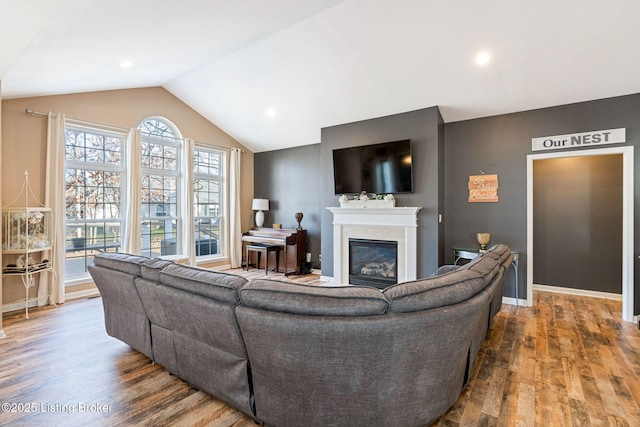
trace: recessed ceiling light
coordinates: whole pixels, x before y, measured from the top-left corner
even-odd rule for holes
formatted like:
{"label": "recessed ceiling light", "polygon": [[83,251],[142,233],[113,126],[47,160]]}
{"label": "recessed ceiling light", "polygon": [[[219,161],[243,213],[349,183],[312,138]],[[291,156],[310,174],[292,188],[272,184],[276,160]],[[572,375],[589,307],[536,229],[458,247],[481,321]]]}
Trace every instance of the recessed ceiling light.
{"label": "recessed ceiling light", "polygon": [[123,68],[129,68],[133,66],[132,62],[127,60],[120,62],[120,67]]}
{"label": "recessed ceiling light", "polygon": [[269,108],[265,111],[265,115],[270,118],[275,118],[277,114],[277,111],[273,108]]}
{"label": "recessed ceiling light", "polygon": [[476,56],[475,60],[478,65],[485,65],[491,60],[490,55],[488,51],[480,51]]}

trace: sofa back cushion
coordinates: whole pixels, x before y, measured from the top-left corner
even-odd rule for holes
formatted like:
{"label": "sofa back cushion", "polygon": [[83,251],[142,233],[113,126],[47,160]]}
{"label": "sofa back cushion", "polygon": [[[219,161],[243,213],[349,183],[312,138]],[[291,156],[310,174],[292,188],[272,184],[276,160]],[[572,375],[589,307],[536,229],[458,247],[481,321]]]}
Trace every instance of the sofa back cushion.
{"label": "sofa back cushion", "polygon": [[487,255],[494,256],[498,259],[499,263],[504,265],[511,262],[512,255],[511,251],[507,245],[501,244],[496,244],[487,250]]}
{"label": "sofa back cushion", "polygon": [[102,253],[94,258],[94,263],[96,266],[100,266],[130,274],[136,276],[141,276],[141,265],[145,262],[149,260],[149,258],[141,256],[122,253]]}
{"label": "sofa back cushion", "polygon": [[478,256],[466,264],[460,267],[460,270],[467,270],[475,272],[483,278],[481,287],[475,289],[478,292],[490,283],[498,273],[500,270],[500,264],[495,256],[489,253],[485,253]]}
{"label": "sofa back cushion", "polygon": [[141,276],[145,279],[158,283],[159,283],[160,279],[160,271],[167,266],[173,264],[173,261],[163,260],[158,258],[154,258],[146,261],[141,265]]}
{"label": "sofa back cushion", "polygon": [[238,276],[214,271],[201,268],[177,264],[174,263],[163,268],[160,272],[160,283],[168,286],[195,294],[215,299],[219,301],[233,304],[237,304],[238,298],[237,291],[248,282],[245,278]]}
{"label": "sofa back cushion", "polygon": [[466,269],[457,269],[457,270],[438,276],[403,283],[387,287],[383,292],[389,302],[389,312],[411,312],[453,305],[469,299],[484,287],[483,282],[483,277],[476,272]]}
{"label": "sofa back cushion", "polygon": [[320,316],[364,316],[385,314],[388,306],[388,301],[377,288],[353,286],[334,287],[310,286],[266,279],[255,279],[240,290],[240,296],[241,304],[259,309],[287,313]]}

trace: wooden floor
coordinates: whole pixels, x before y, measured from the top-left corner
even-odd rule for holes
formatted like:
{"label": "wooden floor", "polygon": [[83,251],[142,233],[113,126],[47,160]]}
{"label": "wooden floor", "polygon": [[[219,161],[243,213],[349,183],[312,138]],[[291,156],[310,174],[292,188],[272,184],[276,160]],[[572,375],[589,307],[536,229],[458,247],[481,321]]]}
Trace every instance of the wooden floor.
{"label": "wooden floor", "polygon": [[[640,332],[634,324],[621,322],[621,302],[534,291],[535,308],[504,306],[481,350],[468,387],[454,406],[433,425],[440,426],[640,426]],[[0,341],[0,426],[112,426],[116,425],[255,426],[253,420],[188,385],[128,346],[105,334],[100,297],[30,311],[30,320],[25,320],[23,312],[4,316],[4,329],[9,338]],[[310,275],[291,279],[313,284],[319,283],[319,277]]]}

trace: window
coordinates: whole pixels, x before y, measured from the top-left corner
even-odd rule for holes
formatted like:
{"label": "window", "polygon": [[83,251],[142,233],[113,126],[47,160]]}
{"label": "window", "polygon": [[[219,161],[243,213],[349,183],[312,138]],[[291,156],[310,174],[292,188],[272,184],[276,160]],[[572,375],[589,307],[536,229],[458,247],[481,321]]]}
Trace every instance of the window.
{"label": "window", "polygon": [[179,222],[180,204],[180,198],[179,189],[182,140],[176,128],[167,121],[159,118],[149,118],[142,122],[138,128],[142,133],[141,154],[141,191],[140,196],[142,228],[142,237],[141,254],[152,258],[162,255],[172,255],[180,253],[180,226]]}
{"label": "window", "polygon": [[[68,285],[89,277],[87,268],[97,254],[105,252],[119,252],[123,250],[122,231],[124,219],[131,203],[140,206],[139,223],[141,227],[141,255],[152,257],[186,253],[184,245],[195,249],[196,256],[201,258],[219,256],[224,253],[223,244],[228,232],[224,223],[224,196],[225,152],[204,146],[195,146],[192,157],[184,155],[186,149],[179,131],[167,119],[152,117],[142,121],[138,127],[141,133],[140,157],[136,159],[125,159],[128,132],[101,125],[94,125],[68,119],[65,124],[65,180],[66,204],[65,241],[66,251],[65,280]],[[189,169],[193,172],[193,206],[181,207],[184,197],[180,190],[182,178]],[[181,237],[185,217],[187,208],[193,209],[195,234]],[[126,183],[126,170],[133,164],[140,165],[140,181]],[[126,200],[126,185],[131,185],[132,200]]]}
{"label": "window", "polygon": [[66,269],[65,279],[87,277],[87,266],[93,264],[93,257],[100,252],[118,252],[121,245],[121,237],[123,205],[122,199],[124,180],[124,146],[126,135],[120,133],[86,127],[67,122],[65,126],[65,199],[66,221],[65,225]]}
{"label": "window", "polygon": [[220,151],[196,146],[194,150],[193,163],[193,204],[195,223],[195,256],[220,255],[221,241],[221,215],[224,153]]}

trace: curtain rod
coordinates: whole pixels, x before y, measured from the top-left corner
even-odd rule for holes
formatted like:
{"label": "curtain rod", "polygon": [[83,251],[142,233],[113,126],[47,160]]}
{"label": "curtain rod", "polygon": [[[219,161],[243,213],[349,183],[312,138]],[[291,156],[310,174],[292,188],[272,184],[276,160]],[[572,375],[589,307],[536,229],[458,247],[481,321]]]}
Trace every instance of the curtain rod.
{"label": "curtain rod", "polygon": [[222,149],[228,151],[229,151],[233,148],[237,148],[239,149],[241,153],[245,153],[245,150],[241,149],[237,147],[228,147],[220,146],[196,140],[194,140],[195,143],[200,145],[203,146],[210,147],[218,149]]}
{"label": "curtain rod", "polygon": [[[33,116],[39,116],[48,117],[49,114],[47,113],[36,111],[26,107],[25,112]],[[208,146],[229,151],[235,147],[226,147],[210,144],[200,141],[195,140],[197,143]],[[116,128],[115,126],[107,125],[102,124],[93,122],[79,120],[77,119],[69,119],[72,120],[88,124],[92,124],[104,127],[105,126]],[[240,149],[241,153],[245,153],[245,150]],[[53,113],[54,117],[58,113]],[[126,130],[128,129],[121,128],[120,129]]]}
{"label": "curtain rod", "polygon": [[[72,118],[68,117],[67,120],[74,122],[79,125],[84,125],[95,126],[99,127],[103,130],[120,131],[129,133],[130,129],[120,127],[111,125]],[[48,117],[49,113],[46,113],[33,110],[27,107],[24,111],[32,116],[37,116]],[[54,117],[58,115],[58,113],[51,113]]]}
{"label": "curtain rod", "polygon": [[45,113],[32,110],[33,109],[26,108],[25,112],[33,116],[43,116],[48,117],[48,113]]}

